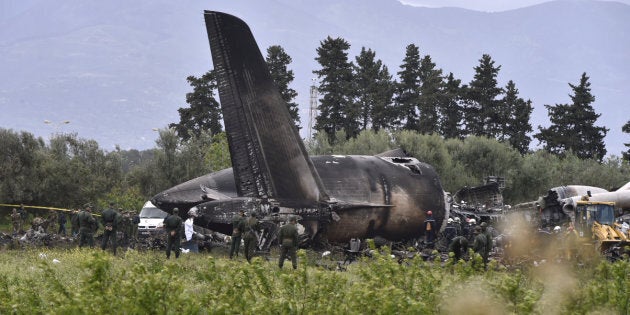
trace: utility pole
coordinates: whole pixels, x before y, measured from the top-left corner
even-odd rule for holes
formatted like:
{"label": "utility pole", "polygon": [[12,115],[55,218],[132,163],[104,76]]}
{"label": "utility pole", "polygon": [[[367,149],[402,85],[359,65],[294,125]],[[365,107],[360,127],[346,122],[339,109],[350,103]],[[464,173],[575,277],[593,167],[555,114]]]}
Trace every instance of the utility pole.
{"label": "utility pole", "polygon": [[312,139],[313,133],[313,129],[317,115],[318,99],[318,90],[316,84],[316,80],[314,77],[312,80],[313,83],[310,88],[310,107],[309,112],[308,135],[308,140]]}

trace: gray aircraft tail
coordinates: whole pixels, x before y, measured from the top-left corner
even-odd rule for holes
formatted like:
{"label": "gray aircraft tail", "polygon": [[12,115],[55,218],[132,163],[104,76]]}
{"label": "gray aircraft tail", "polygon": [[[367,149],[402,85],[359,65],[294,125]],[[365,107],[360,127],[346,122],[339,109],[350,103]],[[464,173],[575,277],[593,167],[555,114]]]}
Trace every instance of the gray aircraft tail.
{"label": "gray aircraft tail", "polygon": [[219,93],[237,189],[239,196],[249,197],[270,198],[295,207],[310,207],[328,199],[320,179],[307,153],[298,131],[289,113],[287,106],[271,77],[265,61],[249,28],[242,20],[224,13],[209,11],[205,11],[205,18],[214,66],[219,82]]}

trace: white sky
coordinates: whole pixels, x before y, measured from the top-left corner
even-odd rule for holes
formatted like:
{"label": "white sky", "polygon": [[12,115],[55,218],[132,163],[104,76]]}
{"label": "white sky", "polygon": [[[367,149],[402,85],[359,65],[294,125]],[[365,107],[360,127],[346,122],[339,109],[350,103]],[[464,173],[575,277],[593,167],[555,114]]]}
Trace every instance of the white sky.
{"label": "white sky", "polygon": [[[510,10],[534,5],[546,2],[550,2],[550,0],[400,0],[401,3],[417,6],[430,7],[438,8],[439,7],[456,7],[479,11],[492,12],[496,12]],[[630,0],[615,0],[618,2],[625,3],[630,5]],[[564,0],[567,1],[583,1],[581,0]],[[602,0],[606,2],[610,0]]]}

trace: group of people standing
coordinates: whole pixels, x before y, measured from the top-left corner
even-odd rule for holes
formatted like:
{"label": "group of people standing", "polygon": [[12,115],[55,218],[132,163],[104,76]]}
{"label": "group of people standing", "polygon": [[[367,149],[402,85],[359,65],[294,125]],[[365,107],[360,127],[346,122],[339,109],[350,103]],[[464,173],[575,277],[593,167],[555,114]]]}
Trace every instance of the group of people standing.
{"label": "group of people standing", "polygon": [[[34,230],[43,235],[53,232],[48,232],[49,227],[56,221],[58,227],[56,230],[57,234],[64,237],[68,235],[66,227],[69,220],[71,224],[71,236],[78,240],[78,247],[94,247],[94,237],[99,228],[99,221],[93,212],[93,208],[90,204],[86,204],[83,209],[72,210],[56,209],[45,220],[41,217],[37,216],[33,218],[29,231],[23,231],[23,226],[29,216],[22,204],[19,208],[19,210],[14,208],[10,216],[12,221],[14,237],[21,233],[25,233],[27,238],[30,230]],[[137,239],[137,225],[139,221],[139,217],[130,211],[123,211],[122,208],[114,209],[114,204],[110,203],[109,207],[102,212],[100,216],[100,221],[103,228],[103,234],[101,243],[101,247],[104,251],[111,243],[112,252],[116,255],[118,244],[117,232],[122,232],[123,236],[122,240],[126,243],[130,244]],[[67,215],[66,212],[72,212]]]}
{"label": "group of people standing", "polygon": [[493,246],[493,238],[491,229],[486,222],[482,222],[478,226],[475,219],[469,219],[464,226],[461,225],[459,217],[454,218],[456,219],[450,218],[447,220],[447,224],[444,230],[443,234],[447,243],[448,251],[454,253],[454,258],[456,261],[463,258],[467,254],[469,246],[472,245],[472,249],[481,256],[486,266]]}
{"label": "group of people standing", "polygon": [[[229,253],[230,260],[238,256],[240,245],[242,240],[244,244],[244,254],[247,261],[250,262],[254,252],[258,239],[257,232],[259,229],[259,222],[251,213],[241,210],[232,220],[233,231],[232,232],[230,254]],[[278,264],[282,269],[285,259],[290,258],[292,263],[293,269],[297,269],[297,255],[298,239],[297,220],[295,216],[291,216],[288,223],[283,225],[280,229],[278,235],[278,240],[280,247],[280,255]]]}
{"label": "group of people standing", "polygon": [[249,263],[254,254],[254,250],[257,245],[258,236],[256,232],[259,228],[259,222],[252,214],[240,209],[238,214],[233,218],[232,223],[233,228],[231,246],[229,256],[232,260],[235,256],[238,257],[241,241],[243,241],[244,249],[244,256]]}

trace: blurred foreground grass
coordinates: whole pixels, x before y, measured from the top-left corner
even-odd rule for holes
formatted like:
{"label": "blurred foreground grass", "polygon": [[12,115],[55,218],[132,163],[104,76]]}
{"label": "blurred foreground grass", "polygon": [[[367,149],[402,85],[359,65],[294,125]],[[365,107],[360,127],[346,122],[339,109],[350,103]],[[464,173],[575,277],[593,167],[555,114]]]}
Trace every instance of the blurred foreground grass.
{"label": "blurred foreground grass", "polygon": [[332,271],[315,265],[316,256],[300,250],[299,270],[291,270],[289,261],[281,271],[275,259],[268,261],[256,257],[250,265],[243,260],[231,260],[206,254],[187,254],[178,259],[165,260],[163,252],[129,250],[116,257],[96,249],[38,250],[5,250],[0,252],[0,314],[291,314],[583,314],[597,312],[608,314],[628,314],[630,305],[630,264],[626,261],[614,263],[603,262],[587,267],[548,264],[540,267],[507,271],[492,264],[487,272],[480,269],[480,261],[441,264],[414,259],[400,263],[385,252],[349,265],[346,272]]}

